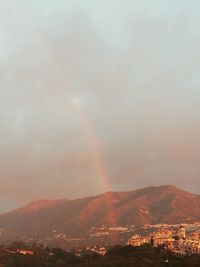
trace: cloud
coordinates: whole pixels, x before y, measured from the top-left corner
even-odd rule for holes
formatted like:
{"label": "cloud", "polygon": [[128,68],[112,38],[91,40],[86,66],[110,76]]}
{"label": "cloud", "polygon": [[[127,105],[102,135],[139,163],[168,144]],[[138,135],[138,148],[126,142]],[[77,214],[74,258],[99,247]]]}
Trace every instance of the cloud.
{"label": "cloud", "polygon": [[[197,13],[198,1],[192,1],[193,5],[185,1],[167,1],[167,3],[142,1],[126,1],[122,6],[120,1],[63,1],[2,1],[0,5],[0,71],[1,75],[0,86],[0,131],[1,135],[0,146],[1,153],[0,160],[1,194],[17,206],[36,198],[51,197],[66,197],[71,198],[94,194],[107,190],[106,186],[110,184],[113,189],[127,190],[152,184],[171,183],[197,192],[199,167],[198,138],[200,128],[198,124],[199,104],[199,52],[200,36],[198,28],[199,20]],[[102,161],[110,180],[105,183],[99,171]]]}

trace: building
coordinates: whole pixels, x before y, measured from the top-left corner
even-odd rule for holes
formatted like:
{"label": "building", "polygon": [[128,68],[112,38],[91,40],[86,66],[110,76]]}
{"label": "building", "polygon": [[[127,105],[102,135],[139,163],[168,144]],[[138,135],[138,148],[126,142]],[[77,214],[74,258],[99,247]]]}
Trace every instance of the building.
{"label": "building", "polygon": [[181,224],[178,231],[178,235],[179,239],[185,239],[186,237],[186,228],[182,225]]}
{"label": "building", "polygon": [[17,251],[15,252],[25,255],[34,255],[34,252],[29,250],[21,249],[17,249]]}
{"label": "building", "polygon": [[153,233],[152,236],[152,242],[155,247],[162,245],[169,246],[167,245],[171,245],[174,240],[173,235],[174,237],[174,233],[173,230],[169,229],[161,229],[158,231]]}
{"label": "building", "polygon": [[141,246],[150,242],[150,239],[147,237],[142,237],[139,235],[135,235],[133,236],[128,240],[127,245],[136,246]]}

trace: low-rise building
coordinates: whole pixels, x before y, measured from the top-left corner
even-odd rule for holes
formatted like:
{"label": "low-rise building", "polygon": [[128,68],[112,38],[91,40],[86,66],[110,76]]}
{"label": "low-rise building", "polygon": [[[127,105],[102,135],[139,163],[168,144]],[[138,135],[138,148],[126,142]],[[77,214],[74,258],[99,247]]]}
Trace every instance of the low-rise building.
{"label": "low-rise building", "polygon": [[135,235],[133,236],[128,240],[127,245],[136,246],[141,246],[145,244],[150,243],[150,238],[146,237],[142,237],[139,235]]}

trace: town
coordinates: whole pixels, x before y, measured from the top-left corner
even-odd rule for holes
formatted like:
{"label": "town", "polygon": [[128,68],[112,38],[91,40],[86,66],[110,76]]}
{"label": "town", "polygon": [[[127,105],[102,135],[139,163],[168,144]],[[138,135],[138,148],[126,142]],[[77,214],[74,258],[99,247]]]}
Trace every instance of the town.
{"label": "town", "polygon": [[[94,233],[91,235],[98,237],[109,236],[111,235],[110,231],[118,232],[118,236],[122,236],[117,240],[120,240],[122,245],[128,245],[138,247],[148,244],[154,247],[162,247],[167,250],[171,252],[178,257],[183,257],[187,255],[196,254],[200,254],[200,222],[189,224],[185,223],[179,224],[158,224],[152,225],[150,224],[139,227],[135,226],[126,226],[111,227],[106,229],[106,227],[102,227],[98,229],[93,229]],[[126,242],[126,244],[124,244],[125,237],[134,231],[134,233]],[[100,247],[99,251],[96,248],[96,252],[102,253],[104,247]],[[94,230],[99,230],[95,232]]]}
{"label": "town", "polygon": [[[38,233],[32,233],[28,236],[20,236],[19,241],[31,246],[31,244],[35,243],[43,246],[58,247],[68,251],[76,251],[76,255],[80,255],[83,250],[92,251],[102,255],[106,253],[109,248],[117,244],[124,246],[129,245],[135,247],[139,247],[148,244],[154,247],[162,247],[171,252],[178,257],[184,257],[185,255],[200,254],[200,221],[195,223],[190,223],[168,224],[164,223],[158,224],[146,224],[141,226],[131,225],[116,226],[116,225],[111,226],[103,225],[99,227],[91,227],[86,236],[82,237],[79,236],[75,237],[71,237],[66,234],[55,229],[47,236],[42,236]],[[5,229],[1,229],[1,234],[0,236],[2,244],[3,242]]]}
{"label": "town", "polygon": [[134,235],[128,240],[127,245],[136,246],[141,246],[148,243],[155,247],[162,246],[168,250],[174,253],[177,257],[182,257],[185,255],[200,254],[200,226],[199,222],[194,224],[169,225],[165,224],[153,225],[145,225],[144,228],[145,230],[149,230],[157,228],[157,230],[152,232],[150,230],[150,234],[145,236],[141,235]]}
{"label": "town", "polygon": [[164,223],[158,224],[147,224],[139,226],[135,225],[104,225],[97,227],[91,227],[88,232],[87,236],[81,237],[70,237],[66,234],[53,229],[49,236],[43,237],[38,233],[32,233],[28,236],[21,236],[18,241],[11,243],[4,243],[2,238],[5,238],[6,229],[0,228],[0,262],[4,267],[33,266],[71,266],[102,266],[115,266],[129,266],[129,264],[136,266],[170,266],[179,267],[200,266],[195,264],[200,262],[200,222],[188,223],[168,224]]}

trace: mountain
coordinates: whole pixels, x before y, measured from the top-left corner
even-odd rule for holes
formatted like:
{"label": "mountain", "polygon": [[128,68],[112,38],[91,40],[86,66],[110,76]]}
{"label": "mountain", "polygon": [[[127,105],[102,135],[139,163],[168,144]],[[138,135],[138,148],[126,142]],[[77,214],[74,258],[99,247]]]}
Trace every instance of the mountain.
{"label": "mountain", "polygon": [[53,200],[47,199],[44,199],[40,200],[34,201],[30,203],[24,207],[21,208],[16,210],[15,213],[24,212],[35,212],[48,208],[56,206],[59,204],[60,204],[66,201],[67,200],[61,199],[63,200]]}
{"label": "mountain", "polygon": [[24,207],[8,213],[0,215],[0,228],[5,228],[7,233],[13,238],[18,238],[19,236],[37,233],[46,236],[55,229],[64,233],[70,236],[76,236],[86,233],[92,226],[111,225],[121,225],[132,224],[139,225],[149,223],[159,223],[161,222],[170,223],[191,222],[200,221],[200,196],[182,190],[172,186],[167,185],[165,186],[143,188],[138,190],[127,192],[109,192],[96,196],[73,200],[42,200],[33,202]]}

